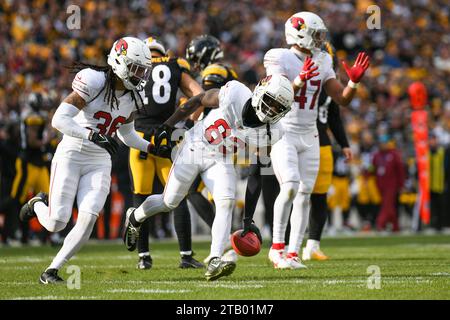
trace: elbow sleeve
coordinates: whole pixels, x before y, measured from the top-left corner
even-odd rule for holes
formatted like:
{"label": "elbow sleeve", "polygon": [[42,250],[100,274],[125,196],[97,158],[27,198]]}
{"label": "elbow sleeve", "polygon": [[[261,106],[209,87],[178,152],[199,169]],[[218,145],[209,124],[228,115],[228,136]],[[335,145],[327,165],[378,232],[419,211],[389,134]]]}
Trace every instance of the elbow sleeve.
{"label": "elbow sleeve", "polygon": [[78,138],[87,139],[89,138],[90,130],[82,127],[76,122],[72,119],[81,111],[78,108],[71,104],[64,102],[63,101],[57,109],[53,117],[52,122],[52,126],[59,131],[69,136]]}
{"label": "elbow sleeve", "polygon": [[134,121],[132,122],[121,125],[117,132],[117,135],[122,142],[126,145],[132,148],[137,149],[144,152],[148,152],[148,148],[150,144],[149,142],[142,138],[138,135],[134,128]]}

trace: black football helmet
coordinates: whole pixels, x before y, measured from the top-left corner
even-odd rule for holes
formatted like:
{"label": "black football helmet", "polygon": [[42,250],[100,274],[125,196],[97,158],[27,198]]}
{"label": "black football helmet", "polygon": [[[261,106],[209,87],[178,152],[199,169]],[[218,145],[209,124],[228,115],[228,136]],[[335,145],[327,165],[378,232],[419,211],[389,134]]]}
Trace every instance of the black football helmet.
{"label": "black football helmet", "polygon": [[218,61],[223,58],[223,52],[221,48],[220,41],[216,38],[210,35],[202,35],[193,39],[189,44],[186,50],[186,58],[191,64],[195,70],[200,71],[207,67],[210,64]]}
{"label": "black football helmet", "polygon": [[30,108],[36,112],[37,112],[44,107],[44,98],[42,94],[38,92],[33,92],[31,93],[30,93],[27,99],[27,103]]}

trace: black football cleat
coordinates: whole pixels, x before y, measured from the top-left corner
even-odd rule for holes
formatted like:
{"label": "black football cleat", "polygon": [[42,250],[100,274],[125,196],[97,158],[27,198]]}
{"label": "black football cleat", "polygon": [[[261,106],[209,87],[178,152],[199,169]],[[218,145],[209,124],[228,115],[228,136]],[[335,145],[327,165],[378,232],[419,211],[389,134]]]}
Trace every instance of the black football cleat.
{"label": "black football cleat", "polygon": [[39,281],[42,284],[59,284],[64,283],[64,280],[60,277],[58,275],[58,270],[56,269],[47,269],[46,271],[41,274]]}
{"label": "black football cleat", "polygon": [[147,256],[143,256],[139,257],[139,260],[137,265],[137,269],[144,270],[151,269],[152,267],[152,259],[150,255],[145,255]]}
{"label": "black football cleat", "polygon": [[44,203],[46,205],[48,205],[48,198],[47,194],[43,192],[40,192],[21,207],[19,214],[19,220],[25,222],[30,220],[36,216],[36,214],[34,211],[34,205],[35,203],[40,201]]}
{"label": "black football cleat", "polygon": [[224,276],[228,276],[232,274],[234,271],[236,267],[236,263],[232,261],[222,261],[219,257],[215,257],[210,260],[205,275],[206,280],[211,281],[217,280],[218,279]]}
{"label": "black football cleat", "polygon": [[192,268],[196,269],[205,268],[205,265],[194,258],[193,257],[194,254],[190,254],[192,255],[181,255],[181,261],[179,265],[179,268],[185,269]]}
{"label": "black football cleat", "polygon": [[132,207],[127,210],[126,214],[126,218],[125,225],[126,226],[125,231],[123,236],[123,240],[126,246],[128,251],[133,251],[136,249],[139,236],[140,226],[135,226],[131,223],[130,218],[131,214],[133,214],[136,209]]}

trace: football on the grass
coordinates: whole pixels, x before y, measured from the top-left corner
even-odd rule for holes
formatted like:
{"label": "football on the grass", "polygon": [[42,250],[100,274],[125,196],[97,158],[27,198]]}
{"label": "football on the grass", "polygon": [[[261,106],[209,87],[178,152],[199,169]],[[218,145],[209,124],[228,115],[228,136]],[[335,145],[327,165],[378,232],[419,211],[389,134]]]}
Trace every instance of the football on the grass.
{"label": "football on the grass", "polygon": [[243,237],[241,237],[242,229],[235,231],[231,236],[231,242],[232,246],[236,253],[242,256],[253,256],[259,253],[261,248],[261,244],[257,236],[254,232],[249,232]]}

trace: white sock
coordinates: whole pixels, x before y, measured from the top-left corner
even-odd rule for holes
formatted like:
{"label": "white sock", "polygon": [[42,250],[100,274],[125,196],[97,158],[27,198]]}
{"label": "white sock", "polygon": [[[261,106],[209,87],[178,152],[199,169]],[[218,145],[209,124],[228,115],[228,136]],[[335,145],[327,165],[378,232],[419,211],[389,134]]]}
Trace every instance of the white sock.
{"label": "white sock", "polygon": [[274,204],[273,236],[273,243],[285,243],[285,235],[292,204],[297,194],[299,183],[288,182],[280,185],[280,192]]}
{"label": "white sock", "polygon": [[139,253],[138,256],[141,257],[150,256],[150,253],[148,252],[141,252],[143,253]]}
{"label": "white sock", "polygon": [[293,208],[290,221],[291,223],[291,231],[290,235],[288,253],[298,253],[301,246],[308,223],[309,218],[310,206],[310,194],[307,194],[299,192],[296,197],[293,203]]}
{"label": "white sock", "polygon": [[60,269],[64,263],[65,263],[74,255],[79,251],[84,244],[88,241],[91,234],[97,218],[98,217],[92,214],[80,211],[78,217],[76,224],[66,237],[64,241],[63,245],[54,259],[48,269]]}
{"label": "white sock", "polygon": [[320,241],[316,240],[308,239],[306,244],[306,248],[309,250],[315,249],[316,250],[320,248]]}
{"label": "white sock", "polygon": [[159,194],[155,195],[152,195],[146,198],[146,199],[134,212],[135,219],[140,223],[144,221],[148,218],[158,213],[165,212],[169,212],[170,210],[165,204],[163,200],[163,194]]}
{"label": "white sock", "polygon": [[215,257],[221,257],[223,253],[225,247],[228,242],[231,230],[231,226],[232,214],[234,206],[234,200],[217,200],[215,202],[216,212],[214,220],[211,231],[212,236],[210,256]]}
{"label": "white sock", "polygon": [[49,210],[48,206],[43,203],[45,202],[39,201],[35,203],[33,207],[38,219],[39,223],[47,230],[51,232],[58,232],[64,229],[67,224],[66,222],[61,221],[53,219],[51,217],[49,214]]}
{"label": "white sock", "polygon": [[180,251],[180,255],[183,256],[188,256],[192,255],[192,251],[191,250],[189,251]]}

